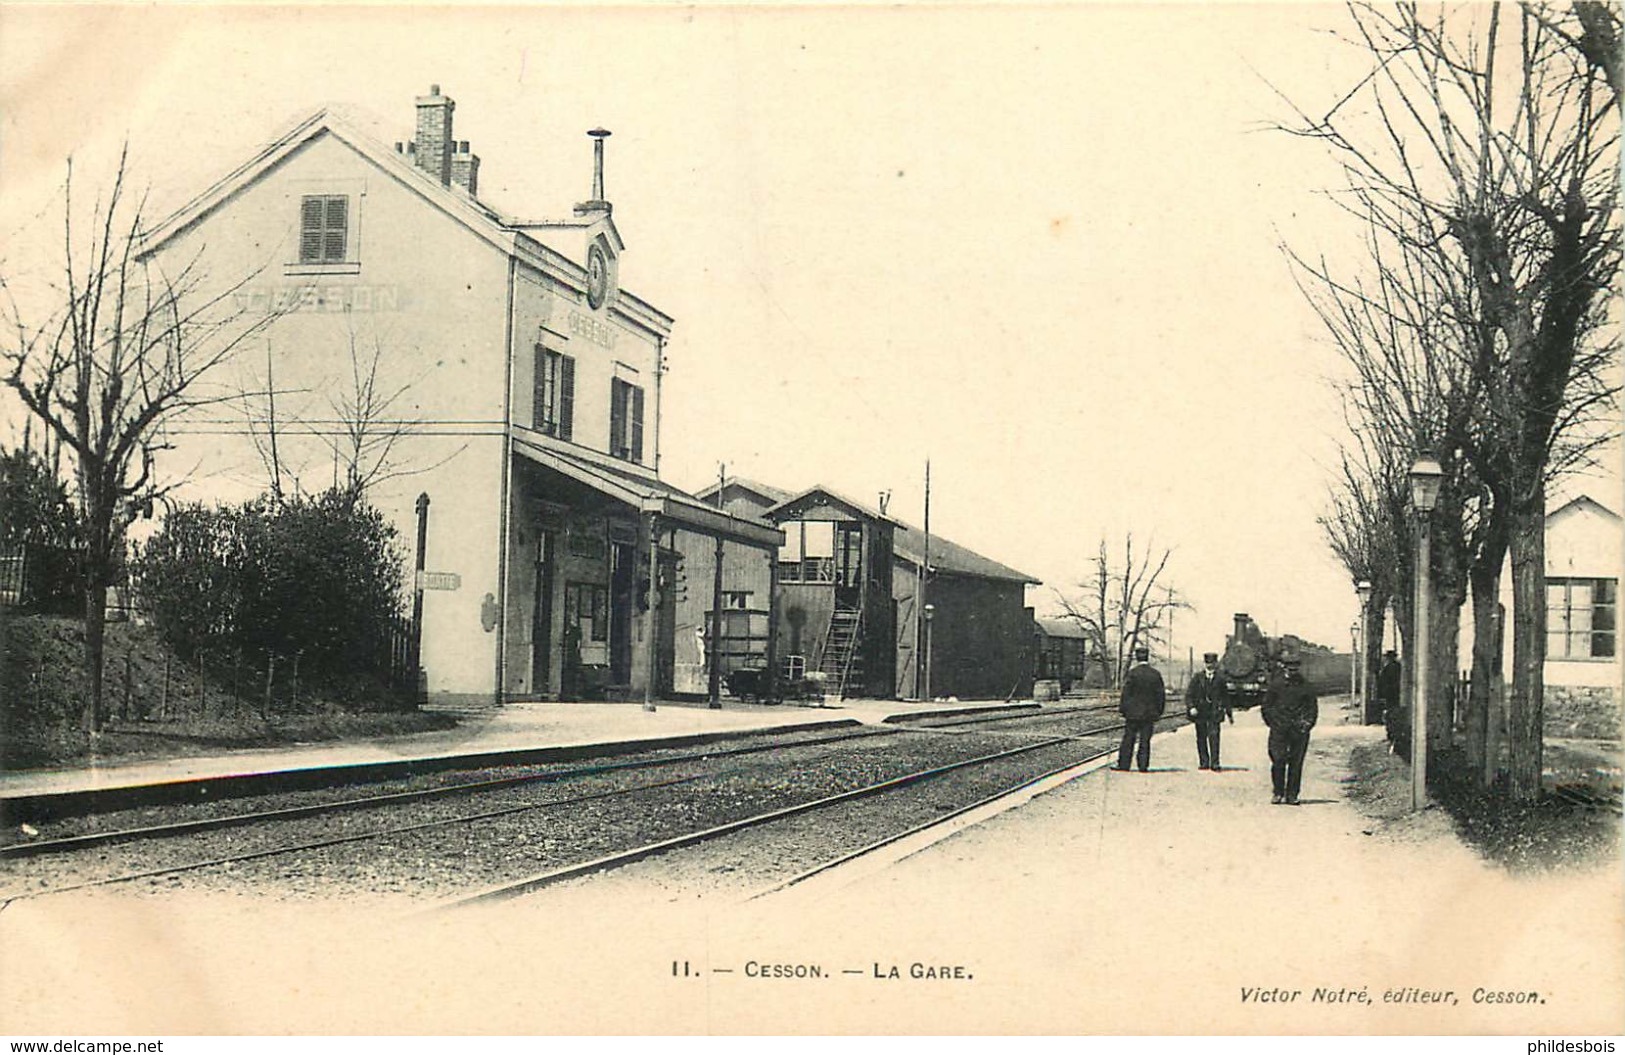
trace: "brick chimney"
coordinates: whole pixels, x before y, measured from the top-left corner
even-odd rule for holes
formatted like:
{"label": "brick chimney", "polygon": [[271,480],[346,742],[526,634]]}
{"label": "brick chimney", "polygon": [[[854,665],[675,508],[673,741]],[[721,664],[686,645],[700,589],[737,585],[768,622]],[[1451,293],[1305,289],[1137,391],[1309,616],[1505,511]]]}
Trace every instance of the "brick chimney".
{"label": "brick chimney", "polygon": [[477,184],[480,158],[470,152],[470,145],[468,141],[461,141],[456,144],[456,152],[452,155],[450,176],[453,183],[462,188],[472,197],[477,196]]}
{"label": "brick chimney", "polygon": [[440,85],[431,85],[430,95],[416,98],[416,128],[413,159],[417,166],[446,186],[451,183],[454,146],[452,135],[453,112],[455,107],[453,100],[440,94]]}

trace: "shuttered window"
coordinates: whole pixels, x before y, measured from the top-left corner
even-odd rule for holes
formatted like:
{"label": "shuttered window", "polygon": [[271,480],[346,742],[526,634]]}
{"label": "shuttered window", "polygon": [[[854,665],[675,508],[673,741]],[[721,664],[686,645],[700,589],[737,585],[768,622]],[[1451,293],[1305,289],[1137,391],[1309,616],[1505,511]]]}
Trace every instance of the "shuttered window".
{"label": "shuttered window", "polygon": [[627,390],[629,386],[619,379],[612,379],[611,394],[609,447],[611,456],[624,459],[628,453],[625,445]]}
{"label": "shuttered window", "polygon": [[610,418],[610,452],[614,457],[641,463],[643,458],[644,408],[644,393],[643,388],[618,379],[612,379]]}
{"label": "shuttered window", "polygon": [[300,262],[317,264],[346,262],[348,225],[348,197],[344,195],[307,195],[302,198],[300,236]]}
{"label": "shuttered window", "polygon": [[569,356],[560,356],[560,372],[557,437],[564,440],[571,440],[573,433],[573,411],[575,380],[575,359]]}
{"label": "shuttered window", "polygon": [[537,430],[564,440],[572,439],[575,363],[573,358],[537,345],[535,363],[534,426]]}
{"label": "shuttered window", "polygon": [[630,443],[631,461],[641,463],[643,459],[643,431],[644,392],[641,386],[630,386]]}

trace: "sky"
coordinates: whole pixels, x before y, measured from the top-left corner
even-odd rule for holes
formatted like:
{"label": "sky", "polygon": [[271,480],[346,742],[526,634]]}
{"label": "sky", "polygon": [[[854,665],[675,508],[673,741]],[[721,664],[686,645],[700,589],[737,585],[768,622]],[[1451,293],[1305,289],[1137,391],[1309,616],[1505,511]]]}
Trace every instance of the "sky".
{"label": "sky", "polygon": [[[70,153],[82,171],[104,168],[126,137],[157,214],[180,205],[319,105],[341,104],[385,141],[410,138],[414,98],[435,84],[456,101],[455,134],[481,156],[480,196],[511,216],[561,216],[590,193],[590,127],[610,128],[605,187],[625,243],[620,284],[676,318],[663,396],[662,477],[695,491],[727,471],[793,490],[819,483],[868,503],[890,490],[890,513],[919,525],[930,459],[932,530],[1043,580],[1027,597],[1042,612],[1083,579],[1101,538],[1172,551],[1164,578],[1194,606],[1175,620],[1175,655],[1221,647],[1233,611],[1250,611],[1264,628],[1346,648],[1358,604],[1318,525],[1344,424],[1330,385],[1340,365],[1294,283],[1282,247],[1352,260],[1348,224],[1324,193],[1342,179],[1321,146],[1277,130],[1299,109],[1324,112],[1360,80],[1366,59],[1334,35],[1345,16],[1337,5],[1005,5],[966,7],[655,6],[606,8],[0,7],[0,230],[6,267],[28,260],[35,216],[48,209]],[[1618,466],[1589,488],[1618,503]]]}

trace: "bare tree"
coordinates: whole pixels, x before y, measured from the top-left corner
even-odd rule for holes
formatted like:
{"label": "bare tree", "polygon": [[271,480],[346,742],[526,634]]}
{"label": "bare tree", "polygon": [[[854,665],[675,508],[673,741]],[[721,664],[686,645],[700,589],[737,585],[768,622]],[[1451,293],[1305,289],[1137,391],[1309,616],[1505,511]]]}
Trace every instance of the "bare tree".
{"label": "bare tree", "polygon": [[1091,576],[1078,584],[1083,593],[1069,596],[1057,590],[1056,597],[1066,617],[1073,619],[1084,632],[1091,657],[1097,657],[1109,686],[1118,685],[1135,646],[1168,645],[1166,636],[1173,612],[1191,607],[1172,588],[1161,583],[1172,551],[1164,547],[1159,554],[1153,546],[1137,554],[1133,533],[1126,533],[1122,541],[1121,564],[1114,564],[1107,539],[1102,539],[1091,562]]}
{"label": "bare tree", "polygon": [[6,338],[0,353],[5,383],[73,456],[77,470],[77,496],[83,512],[85,656],[91,730],[101,728],[106,594],[122,561],[126,528],[133,515],[167,490],[156,474],[155,456],[166,447],[165,428],[181,414],[234,397],[210,387],[211,375],[253,334],[270,323],[272,316],[245,319],[231,307],[239,282],[205,295],[196,258],[171,275],[139,255],[144,197],[132,200],[127,193],[126,147],[105,200],[97,200],[83,226],[77,217],[71,159],[63,189],[61,285],[51,285],[52,308],[42,309],[42,320],[30,324],[16,294],[15,278],[0,276],[6,299]]}
{"label": "bare tree", "polygon": [[326,437],[343,472],[342,486],[359,496],[372,487],[392,479],[431,471],[455,457],[465,446],[428,465],[404,458],[400,446],[403,440],[422,431],[422,419],[401,416],[401,403],[416,382],[410,379],[394,385],[384,380],[379,373],[385,355],[383,342],[374,333],[369,350],[363,351],[353,325],[348,334],[350,374],[347,385],[340,385],[330,404],[340,428]]}
{"label": "bare tree", "polygon": [[371,488],[394,479],[420,474],[440,467],[466,449],[466,444],[433,461],[411,458],[403,448],[411,437],[424,434],[423,418],[402,414],[406,398],[421,377],[394,382],[385,377],[387,355],[384,342],[376,333],[365,341],[351,318],[346,320],[346,373],[325,386],[330,393],[324,411],[313,417],[278,405],[278,399],[303,394],[295,389],[277,389],[272,356],[268,345],[265,380],[240,393],[249,433],[264,467],[273,497],[282,495],[284,478],[291,480],[296,490],[300,489],[303,464],[290,463],[288,438],[307,437],[319,438],[333,462],[333,487],[360,498]]}
{"label": "bare tree", "polygon": [[1342,162],[1349,182],[1344,200],[1368,231],[1375,258],[1404,294],[1397,303],[1379,292],[1354,299],[1376,306],[1379,323],[1407,328],[1430,394],[1443,394],[1452,380],[1463,400],[1407,406],[1412,444],[1436,443],[1454,481],[1476,478],[1435,516],[1434,527],[1477,510],[1483,548],[1468,577],[1488,591],[1503,529],[1512,561],[1514,588],[1514,675],[1510,706],[1512,791],[1520,799],[1540,793],[1542,696],[1545,631],[1544,543],[1546,486],[1554,473],[1587,456],[1586,425],[1615,401],[1608,373],[1618,351],[1606,327],[1607,295],[1618,269],[1618,65],[1602,42],[1617,40],[1618,12],[1602,4],[1579,4],[1563,11],[1522,6],[1511,17],[1497,4],[1422,10],[1415,4],[1351,6],[1352,41],[1373,59],[1369,74],[1320,118],[1303,117],[1297,132],[1325,143]]}
{"label": "bare tree", "polygon": [[1410,540],[1403,528],[1406,499],[1403,484],[1391,463],[1375,458],[1371,447],[1357,440],[1357,451],[1343,451],[1339,479],[1329,498],[1329,510],[1318,520],[1332,550],[1348,571],[1354,585],[1363,580],[1371,584],[1370,607],[1362,664],[1367,685],[1376,677],[1386,626],[1386,611],[1392,603],[1398,615],[1400,638],[1408,642],[1410,630],[1409,577],[1406,571],[1412,563]]}

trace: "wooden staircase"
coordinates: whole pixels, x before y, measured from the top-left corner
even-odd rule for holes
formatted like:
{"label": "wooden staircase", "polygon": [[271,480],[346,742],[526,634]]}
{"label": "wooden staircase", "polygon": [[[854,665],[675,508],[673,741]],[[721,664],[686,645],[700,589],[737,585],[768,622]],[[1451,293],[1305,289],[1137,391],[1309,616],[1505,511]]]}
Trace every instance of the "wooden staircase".
{"label": "wooden staircase", "polygon": [[826,675],[826,684],[837,700],[845,699],[848,685],[863,683],[863,661],[861,651],[862,608],[837,608],[832,612],[818,669]]}

